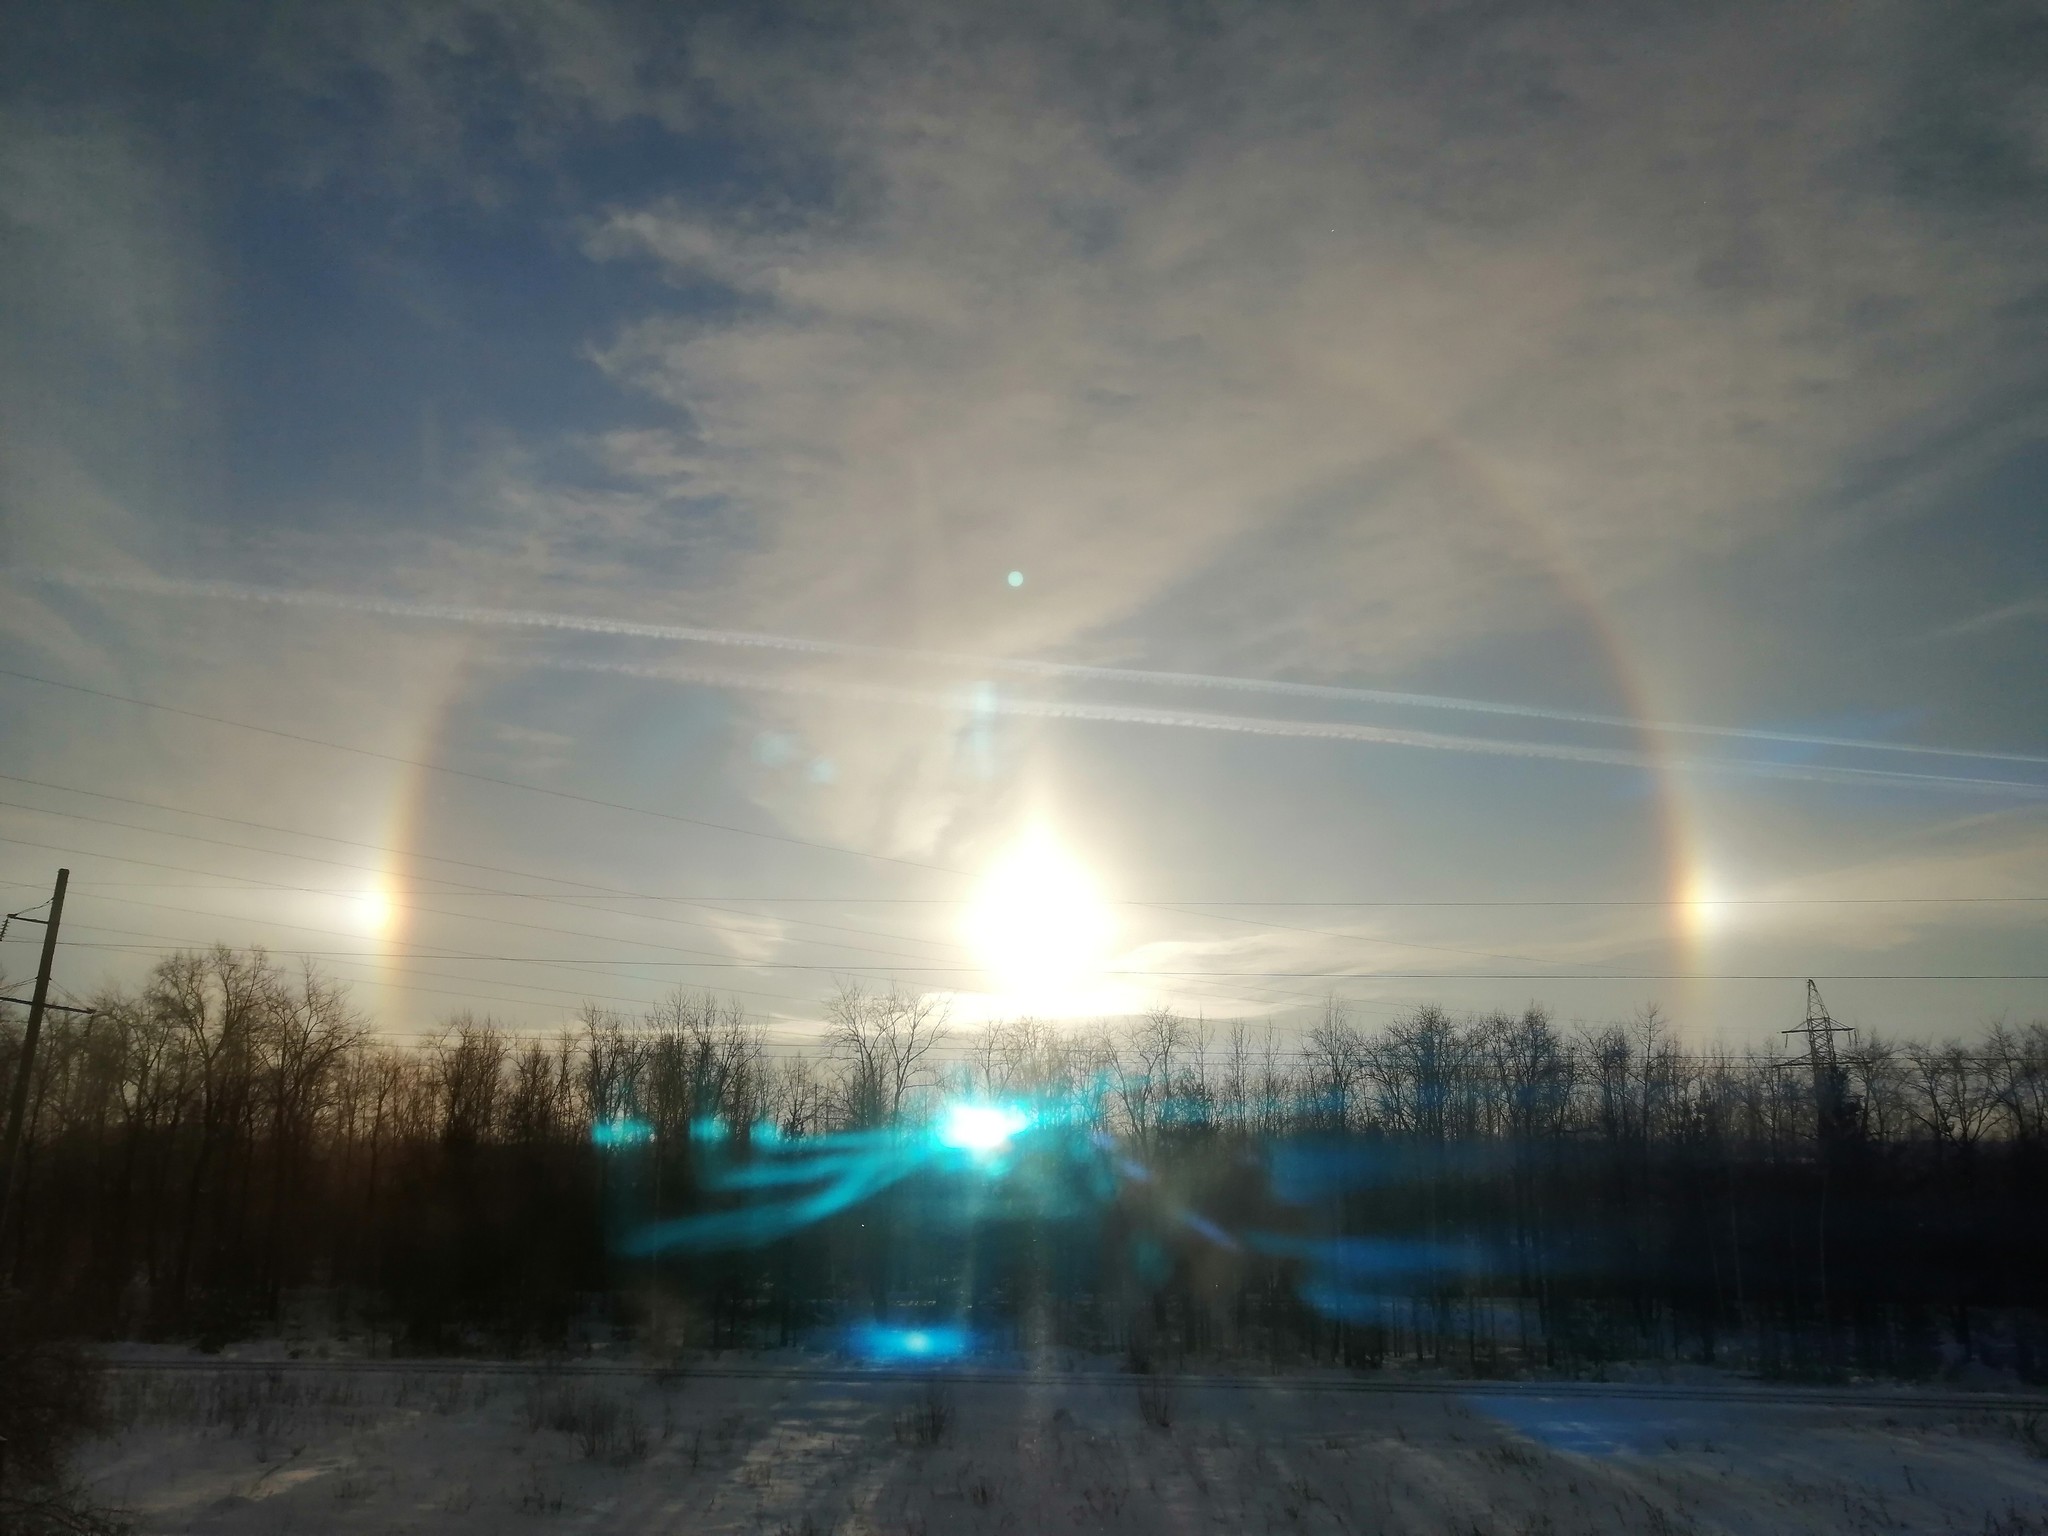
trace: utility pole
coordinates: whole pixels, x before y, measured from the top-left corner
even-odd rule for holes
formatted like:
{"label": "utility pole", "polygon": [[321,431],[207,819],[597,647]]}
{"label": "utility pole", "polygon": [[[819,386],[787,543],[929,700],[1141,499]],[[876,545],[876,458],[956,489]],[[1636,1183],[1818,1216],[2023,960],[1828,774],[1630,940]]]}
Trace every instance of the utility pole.
{"label": "utility pole", "polygon": [[[10,921],[41,922],[45,927],[39,968],[29,1004],[29,1013],[16,1068],[4,1139],[0,1144],[0,1244],[4,1244],[14,1172],[30,1090],[34,1060],[43,1021],[70,870],[59,869],[46,920],[10,914]],[[91,1012],[58,1006],[61,1012]],[[15,1002],[22,1000],[7,997],[0,1001]]]}
{"label": "utility pole", "polygon": [[1847,1078],[1839,1062],[1833,1039],[1836,1034],[1853,1035],[1853,1028],[1837,1024],[1830,1016],[1814,980],[1807,980],[1806,1016],[1803,1024],[1782,1032],[1786,1035],[1805,1035],[1808,1044],[1807,1061],[1812,1075],[1816,1114],[1817,1138],[1825,1146],[1847,1132],[1855,1107],[1849,1099]]}
{"label": "utility pole", "polygon": [[1819,1175],[1815,1247],[1821,1329],[1826,1360],[1832,1363],[1835,1355],[1829,1288],[1829,1193],[1831,1180],[1849,1147],[1861,1106],[1848,1094],[1848,1080],[1834,1047],[1835,1034],[1853,1035],[1854,1029],[1834,1022],[1813,979],[1807,979],[1806,1014],[1802,1025],[1781,1032],[1787,1036],[1804,1034],[1807,1041],[1807,1063],[1811,1072],[1815,1105],[1816,1159]]}

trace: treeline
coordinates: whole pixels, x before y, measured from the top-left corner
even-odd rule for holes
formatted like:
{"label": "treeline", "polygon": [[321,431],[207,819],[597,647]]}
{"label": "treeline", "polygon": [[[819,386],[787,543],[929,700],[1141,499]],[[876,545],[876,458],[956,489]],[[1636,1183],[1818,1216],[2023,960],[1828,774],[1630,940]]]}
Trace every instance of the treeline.
{"label": "treeline", "polygon": [[[1778,1373],[1925,1373],[1967,1361],[2048,1376],[2048,1025],[1993,1029],[1971,1045],[1862,1041],[1833,1059],[1782,1061],[1684,1048],[1654,1011],[1612,1026],[1561,1028],[1540,1011],[1458,1018],[1428,1006],[1369,1030],[1334,1002],[1299,1035],[1170,1013],[1086,1028],[1025,1021],[951,1032],[932,998],[844,987],[830,999],[819,1052],[776,1055],[736,1003],[677,992],[639,1019],[590,1006],[559,1036],[523,1038],[466,1013],[418,1045],[383,1041],[332,980],[226,948],[165,958],[140,990],[103,992],[92,1015],[52,1015],[36,1057],[0,1275],[94,1333],[222,1341],[324,1306],[325,1325],[421,1351],[553,1348],[600,1328],[658,1350],[814,1341],[861,1319],[957,1323],[993,1344],[1372,1366],[1413,1359],[1482,1372],[1648,1358],[1732,1363]],[[949,1134],[949,1104],[1005,1104],[1030,1129],[987,1146]],[[0,1104],[13,1085],[22,1035],[19,1014],[0,1022]]]}

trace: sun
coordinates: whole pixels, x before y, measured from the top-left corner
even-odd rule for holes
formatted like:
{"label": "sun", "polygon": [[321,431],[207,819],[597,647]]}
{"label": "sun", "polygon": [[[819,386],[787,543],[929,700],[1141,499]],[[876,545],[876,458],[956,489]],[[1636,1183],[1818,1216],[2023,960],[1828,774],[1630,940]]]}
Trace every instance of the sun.
{"label": "sun", "polygon": [[1695,868],[1685,882],[1680,900],[1680,917],[1685,933],[1696,943],[1708,938],[1726,926],[1731,916],[1727,895],[1718,882],[1707,872]]}
{"label": "sun", "polygon": [[394,905],[388,893],[381,888],[373,888],[360,893],[349,900],[351,916],[358,931],[373,937],[383,935],[390,926],[394,915]]}
{"label": "sun", "polygon": [[964,936],[982,964],[1020,1005],[1054,1006],[1101,967],[1115,934],[1114,920],[1089,872],[1059,845],[1047,828],[1035,825],[988,870],[965,915]]}

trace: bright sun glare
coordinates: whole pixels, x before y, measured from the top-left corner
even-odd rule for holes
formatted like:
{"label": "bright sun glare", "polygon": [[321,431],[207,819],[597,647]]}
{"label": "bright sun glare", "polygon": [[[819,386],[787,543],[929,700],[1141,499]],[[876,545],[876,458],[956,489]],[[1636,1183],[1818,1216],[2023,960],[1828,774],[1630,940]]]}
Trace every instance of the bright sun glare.
{"label": "bright sun glare", "polygon": [[389,926],[393,915],[393,905],[388,895],[379,888],[362,892],[351,900],[352,917],[359,930],[369,935],[382,935]]}
{"label": "bright sun glare", "polygon": [[986,1153],[1000,1150],[1030,1123],[1027,1116],[1020,1111],[1002,1106],[967,1103],[957,1103],[948,1107],[940,1123],[939,1139],[946,1146],[977,1153]]}
{"label": "bright sun glare", "polygon": [[1090,875],[1043,827],[1033,827],[988,871],[969,909],[964,934],[982,963],[1018,1002],[1053,1006],[1102,964],[1114,934],[1114,922]]}
{"label": "bright sun glare", "polygon": [[1725,925],[1729,917],[1726,894],[1712,877],[1701,871],[1694,871],[1687,881],[1683,898],[1682,917],[1686,929],[1695,940],[1707,937]]}

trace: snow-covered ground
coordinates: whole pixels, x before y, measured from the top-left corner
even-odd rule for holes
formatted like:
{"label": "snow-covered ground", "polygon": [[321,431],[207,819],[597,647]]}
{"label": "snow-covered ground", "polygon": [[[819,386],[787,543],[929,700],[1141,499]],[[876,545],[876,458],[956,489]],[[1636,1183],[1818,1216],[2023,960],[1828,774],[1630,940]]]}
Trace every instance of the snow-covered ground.
{"label": "snow-covered ground", "polygon": [[112,1398],[120,1429],[87,1450],[80,1465],[102,1499],[126,1508],[142,1532],[271,1533],[365,1532],[888,1533],[892,1536],[1107,1529],[1129,1536],[1152,1532],[1543,1533],[2048,1533],[2048,1415],[2019,1405],[1916,1399],[1894,1393],[1683,1395],[1646,1389],[1452,1383],[1412,1390],[1342,1390],[1330,1379],[1241,1383],[1091,1374],[920,1378],[882,1373],[557,1372],[346,1365],[212,1369],[165,1363],[117,1372]]}

